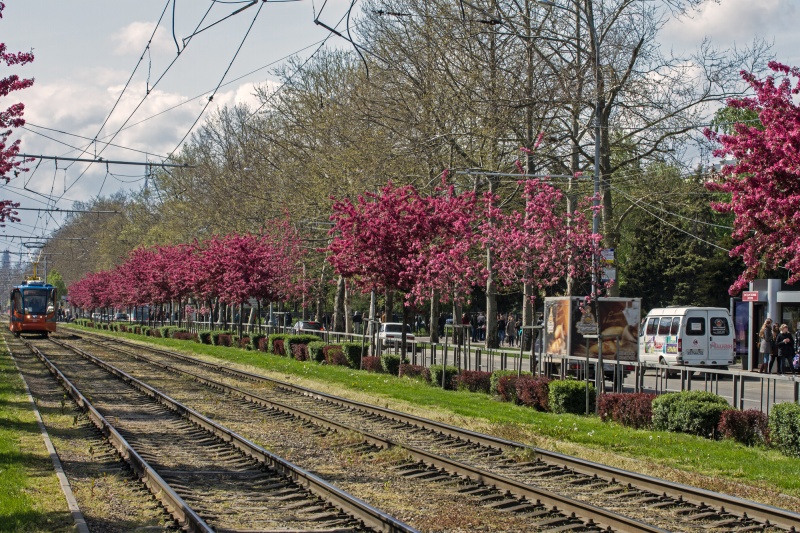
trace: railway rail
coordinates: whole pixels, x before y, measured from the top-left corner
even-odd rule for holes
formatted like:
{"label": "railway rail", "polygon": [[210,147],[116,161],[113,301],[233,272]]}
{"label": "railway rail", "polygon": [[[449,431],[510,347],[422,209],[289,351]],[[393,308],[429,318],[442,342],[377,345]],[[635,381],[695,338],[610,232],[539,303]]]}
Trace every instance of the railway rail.
{"label": "railway rail", "polygon": [[412,532],[416,530],[273,454],[124,372],[88,354],[65,350],[57,355],[58,365],[30,342],[25,343],[30,348],[98,427],[147,486],[185,530],[209,532],[214,531],[237,532],[272,531],[346,532],[367,531]]}
{"label": "railway rail", "polygon": [[[362,432],[366,441],[378,446],[403,446],[414,460],[398,467],[410,476],[437,478],[444,471],[468,477],[479,484],[462,490],[486,496],[487,500],[508,508],[525,510],[525,504],[511,498],[506,501],[498,495],[498,491],[533,501],[546,502],[581,517],[587,516],[562,499],[564,493],[658,524],[669,530],[687,530],[711,529],[731,531],[796,531],[800,516],[789,511],[626,471],[488,436],[391,410],[344,399],[170,351],[114,340],[114,345],[107,345],[108,337],[96,336],[105,349],[115,349],[131,355],[130,348],[158,355],[162,361],[148,360],[174,372],[181,372],[215,388],[227,388],[227,392],[331,429]],[[261,385],[258,395],[226,384],[198,373],[200,369]],[[607,518],[593,516],[583,523],[588,527],[608,523]],[[623,530],[643,525],[617,523],[611,528]],[[522,463],[508,456],[529,456],[533,459]],[[192,369],[180,368],[176,361],[190,365]],[[129,350],[121,349],[119,344],[129,346]],[[385,437],[389,432],[395,439]]]}

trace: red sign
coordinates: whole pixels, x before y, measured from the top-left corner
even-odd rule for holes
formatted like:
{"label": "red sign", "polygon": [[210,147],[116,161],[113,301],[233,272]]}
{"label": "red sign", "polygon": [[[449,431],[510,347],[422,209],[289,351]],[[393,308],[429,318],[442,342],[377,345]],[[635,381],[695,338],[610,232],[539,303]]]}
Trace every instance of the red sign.
{"label": "red sign", "polygon": [[759,300],[759,295],[758,291],[744,291],[742,294],[742,301],[745,302],[758,302]]}

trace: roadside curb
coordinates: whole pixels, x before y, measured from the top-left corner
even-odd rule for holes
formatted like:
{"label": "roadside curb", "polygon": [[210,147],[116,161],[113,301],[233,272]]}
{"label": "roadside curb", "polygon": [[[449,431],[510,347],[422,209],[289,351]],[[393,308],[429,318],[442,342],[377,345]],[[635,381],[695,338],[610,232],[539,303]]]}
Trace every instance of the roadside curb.
{"label": "roadside curb", "polygon": [[23,374],[18,366],[13,354],[4,339],[2,339],[3,343],[15,366],[23,383],[28,400],[33,410],[47,450],[53,463],[54,467],[59,483],[67,501],[68,507],[78,533],[90,533],[83,514],[79,507],[76,499],[66,476],[59,458],[50,438]]}

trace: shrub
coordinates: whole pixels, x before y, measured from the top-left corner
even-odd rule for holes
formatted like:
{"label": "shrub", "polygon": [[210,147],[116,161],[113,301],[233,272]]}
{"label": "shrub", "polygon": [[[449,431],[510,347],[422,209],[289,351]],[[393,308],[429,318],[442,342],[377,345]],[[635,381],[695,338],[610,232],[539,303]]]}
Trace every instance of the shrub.
{"label": "shrub", "polygon": [[603,421],[612,420],[625,426],[639,429],[652,427],[652,403],[656,396],[652,394],[642,393],[610,393],[602,395],[598,401],[598,413]]}
{"label": "shrub", "polygon": [[769,433],[772,444],[778,448],[784,455],[795,457],[800,457],[800,404],[786,402],[774,405],[769,415]]}
{"label": "shrub", "polygon": [[549,407],[549,384],[551,379],[545,376],[530,376],[524,375],[517,379],[515,387],[516,391],[516,396],[520,404],[542,411],[548,411]]}
{"label": "shrub", "polygon": [[267,352],[269,349],[268,339],[267,337],[263,337],[258,340],[258,350],[262,352]]}
{"label": "shrub", "polygon": [[[517,376],[517,371],[513,370],[497,370],[492,373],[490,380],[490,393],[494,395],[499,395],[498,385],[501,377],[510,375]],[[530,372],[522,372],[521,376],[522,375],[531,375]]]}
{"label": "shrub", "polygon": [[430,380],[433,385],[440,387],[442,387],[442,383],[443,371],[444,373],[444,390],[453,390],[453,379],[458,373],[458,367],[449,365],[443,370],[442,365],[432,365],[430,368]]}
{"label": "shrub", "polygon": [[422,380],[426,382],[430,382],[430,373],[429,369],[421,365],[400,364],[399,371],[399,376],[404,376],[413,379]]}
{"label": "shrub", "polygon": [[232,333],[220,333],[217,337],[217,346],[231,347],[233,344],[233,340],[234,338]]}
{"label": "shrub", "polygon": [[324,359],[328,365],[345,366],[349,365],[345,356],[342,347],[339,345],[328,345],[323,348]]}
{"label": "shrub", "polygon": [[367,356],[362,358],[362,368],[367,371],[379,373],[383,371],[381,361],[379,357]]}
{"label": "shrub", "polygon": [[466,390],[472,392],[479,392],[488,394],[490,390],[490,385],[491,373],[482,371],[473,371],[465,370],[453,378],[453,385],[456,390]]}
{"label": "shrub", "polygon": [[307,347],[310,360],[315,361],[319,363],[325,360],[325,352],[324,354],[325,343],[321,341],[316,341],[308,343]]}
{"label": "shrub", "polygon": [[274,339],[273,341],[272,350],[275,355],[286,356],[286,352],[285,339]]}
{"label": "shrub", "polygon": [[253,351],[257,351],[261,350],[261,341],[267,337],[263,334],[258,334],[256,333],[249,336],[250,344],[249,349]]}
{"label": "shrub", "polygon": [[362,356],[366,354],[368,346],[364,346],[362,352],[362,345],[358,342],[345,342],[341,344],[345,358],[347,359],[348,363],[351,368],[360,368]]}
{"label": "shrub", "polygon": [[237,339],[237,345],[242,349],[249,350],[251,349],[250,338],[249,336],[244,336]]}
{"label": "shrub", "polygon": [[[316,342],[320,340],[319,336],[308,334],[302,334],[298,335],[287,335],[285,341],[285,352],[293,358],[295,353],[294,346],[299,344],[306,345],[311,342]],[[307,360],[308,355],[306,351],[305,355]]]}
{"label": "shrub", "polygon": [[518,401],[516,393],[516,385],[518,377],[515,371],[514,373],[501,375],[497,383],[497,393],[503,401],[516,404]]}
{"label": "shrub", "polygon": [[286,334],[271,334],[268,338],[267,344],[268,350],[271,353],[284,356],[286,355],[285,346],[285,339],[290,335]]}
{"label": "shrub", "polygon": [[654,399],[652,405],[652,420],[654,429],[686,433],[713,438],[723,412],[731,408],[725,399],[712,393],[704,391],[685,391],[677,393],[670,393],[662,395]]}
{"label": "shrub", "polygon": [[399,376],[399,368],[401,364],[401,356],[399,355],[385,353],[380,356],[381,362],[382,367],[384,372],[395,376]]}
{"label": "shrub", "polygon": [[[558,380],[552,381],[549,385],[549,389],[548,400],[550,408],[553,413],[564,413],[583,414],[586,410],[586,382],[574,380]],[[596,397],[596,391],[593,383],[589,383],[589,406],[590,412],[594,412]]]}
{"label": "shrub", "polygon": [[192,340],[197,341],[197,334],[193,332],[185,331],[187,330],[177,330],[172,332],[172,338],[182,340]]}
{"label": "shrub", "polygon": [[290,344],[290,348],[292,352],[292,357],[299,361],[307,361],[309,358],[308,344]]}
{"label": "shrub", "polygon": [[[216,330],[211,332],[211,343],[216,346],[222,345],[220,340],[220,336],[225,336],[230,337],[232,333],[226,330]],[[228,347],[231,344],[227,344]]]}
{"label": "shrub", "polygon": [[206,330],[198,332],[198,342],[209,345],[212,344],[212,332],[209,330]]}
{"label": "shrub", "polygon": [[722,413],[718,427],[718,434],[723,438],[732,439],[747,446],[764,445],[769,442],[769,421],[767,415],[759,410],[754,409],[741,411],[732,409]]}
{"label": "shrub", "polygon": [[149,336],[150,335],[151,327],[149,326],[142,326],[141,329],[141,334],[145,336]]}

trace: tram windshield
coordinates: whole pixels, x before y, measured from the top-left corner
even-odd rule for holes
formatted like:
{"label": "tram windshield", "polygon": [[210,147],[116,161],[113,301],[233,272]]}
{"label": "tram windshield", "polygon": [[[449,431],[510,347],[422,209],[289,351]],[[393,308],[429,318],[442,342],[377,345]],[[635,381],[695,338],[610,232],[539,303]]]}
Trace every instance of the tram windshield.
{"label": "tram windshield", "polygon": [[49,291],[45,289],[29,289],[24,291],[23,296],[23,302],[24,312],[27,314],[45,314],[48,312],[52,312],[52,304],[49,300]]}

